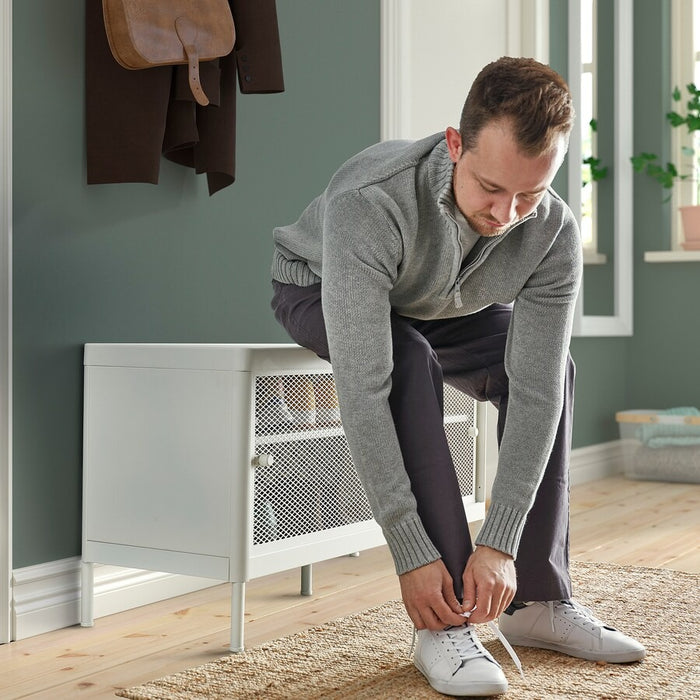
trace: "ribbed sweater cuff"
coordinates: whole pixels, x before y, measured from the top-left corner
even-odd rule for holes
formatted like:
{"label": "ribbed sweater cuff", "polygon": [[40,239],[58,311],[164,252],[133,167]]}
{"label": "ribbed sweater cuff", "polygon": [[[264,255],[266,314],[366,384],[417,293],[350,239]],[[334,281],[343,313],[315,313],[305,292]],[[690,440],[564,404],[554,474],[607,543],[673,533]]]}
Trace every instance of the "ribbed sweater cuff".
{"label": "ribbed sweater cuff", "polygon": [[277,249],[274,253],[272,267],[272,275],[273,279],[286,284],[292,284],[305,287],[320,282],[320,278],[312,272],[304,261],[300,260],[287,260]]}
{"label": "ribbed sweater cuff", "polygon": [[442,558],[440,554],[427,535],[420,519],[416,516],[416,518],[399,523],[391,528],[384,529],[384,534],[395,564],[396,572],[399,575]]}
{"label": "ribbed sweater cuff", "polygon": [[474,544],[487,546],[515,557],[517,552],[526,520],[527,514],[508,506],[497,504],[492,504],[489,508],[483,525],[476,539]]}

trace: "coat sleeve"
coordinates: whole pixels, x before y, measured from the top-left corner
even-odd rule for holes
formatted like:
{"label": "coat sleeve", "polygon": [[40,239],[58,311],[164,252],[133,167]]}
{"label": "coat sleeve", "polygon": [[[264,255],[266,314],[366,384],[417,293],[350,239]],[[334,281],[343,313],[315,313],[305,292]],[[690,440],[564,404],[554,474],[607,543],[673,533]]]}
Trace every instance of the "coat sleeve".
{"label": "coat sleeve", "polygon": [[230,0],[237,35],[235,49],[226,57],[201,64],[201,79],[212,104],[209,108],[197,105],[189,92],[185,68],[166,66],[136,71],[124,70],[112,57],[107,41],[100,0],[86,0],[86,104],[88,184],[131,182],[157,183],[161,152],[171,161],[207,174],[210,195],[233,183],[235,178],[236,76],[238,72],[242,93],[264,93],[281,92],[284,88],[275,0]]}
{"label": "coat sleeve", "polygon": [[231,6],[236,32],[236,40],[234,52],[241,93],[275,93],[284,91],[281,50],[275,0],[231,0]]}

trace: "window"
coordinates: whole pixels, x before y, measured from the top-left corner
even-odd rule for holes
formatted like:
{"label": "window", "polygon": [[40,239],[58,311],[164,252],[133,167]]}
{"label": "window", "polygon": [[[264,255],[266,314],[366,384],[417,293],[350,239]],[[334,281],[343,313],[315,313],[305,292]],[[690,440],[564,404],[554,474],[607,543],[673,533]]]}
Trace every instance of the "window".
{"label": "window", "polygon": [[[594,155],[595,135],[590,126],[591,121],[594,117],[595,89],[595,54],[593,14],[595,7],[595,0],[581,0],[581,38],[582,60],[581,93],[581,113],[578,120],[582,133],[582,151],[585,158]],[[594,208],[594,185],[590,170],[590,165],[584,165],[583,173],[581,231],[584,249],[595,249],[595,226],[593,214]]]}
{"label": "window", "polygon": [[[628,126],[632,122],[633,50],[633,0],[608,0],[597,4],[598,17],[594,26],[596,54],[592,63],[598,63],[596,104],[600,127],[598,134],[601,160],[610,168],[607,177],[598,183],[598,197],[596,217],[598,221],[597,248],[606,255],[605,264],[587,265],[584,274],[583,293],[579,295],[579,303],[574,325],[574,334],[578,336],[623,336],[632,334],[632,269],[634,259],[632,245],[632,182],[633,172],[631,158],[633,154],[632,131]],[[567,35],[567,77],[579,114],[583,113],[581,92],[583,54],[581,0],[568,0]],[[583,129],[577,127],[571,135],[567,168],[568,200],[572,210],[580,216],[582,188],[582,161],[586,158],[582,146]]]}
{"label": "window", "polygon": [[585,263],[605,263],[605,256],[598,254],[597,217],[597,188],[596,179],[605,166],[597,157],[597,92],[598,88],[597,73],[597,0],[581,0],[580,6],[581,14],[581,89],[579,113],[577,119],[581,133],[581,143],[583,160],[581,203],[581,231]]}
{"label": "window", "polygon": [[[671,4],[672,38],[672,67],[671,84],[672,88],[679,87],[684,104],[687,96],[686,87],[690,82],[700,86],[700,0],[676,0]],[[682,181],[675,187],[672,200],[674,215],[672,221],[672,248],[681,250],[682,231],[678,207],[687,205],[700,204],[700,182],[695,178]],[[694,165],[684,150],[700,147],[700,137],[697,132],[689,134],[683,129],[672,129],[672,161],[678,165],[679,171],[683,173],[691,172]],[[677,104],[673,104],[669,95],[669,109],[680,110]]]}

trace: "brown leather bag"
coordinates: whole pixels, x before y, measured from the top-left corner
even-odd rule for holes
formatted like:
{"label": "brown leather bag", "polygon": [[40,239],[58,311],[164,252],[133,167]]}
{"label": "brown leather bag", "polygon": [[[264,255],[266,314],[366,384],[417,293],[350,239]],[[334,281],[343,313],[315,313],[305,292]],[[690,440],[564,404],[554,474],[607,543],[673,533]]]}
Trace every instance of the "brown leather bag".
{"label": "brown leather bag", "polygon": [[235,30],[228,0],[103,0],[103,12],[106,31],[111,51],[116,61],[125,68],[135,70],[158,66],[188,64],[189,85],[196,100],[201,105],[210,104],[199,79],[199,62],[218,58],[231,52],[235,41]]}

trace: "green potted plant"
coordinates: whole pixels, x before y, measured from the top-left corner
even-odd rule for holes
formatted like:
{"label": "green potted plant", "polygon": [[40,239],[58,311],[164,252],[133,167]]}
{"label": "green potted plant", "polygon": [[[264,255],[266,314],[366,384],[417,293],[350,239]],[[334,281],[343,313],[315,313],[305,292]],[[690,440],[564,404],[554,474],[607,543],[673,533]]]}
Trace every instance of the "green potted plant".
{"label": "green potted plant", "polygon": [[[583,159],[583,185],[584,187],[593,182],[597,182],[605,178],[608,172],[608,167],[602,164],[602,160],[591,154]],[[598,124],[597,119],[593,118],[589,123],[591,135],[598,132]]]}
{"label": "green potted plant", "polygon": [[[690,159],[690,172],[681,172],[674,163],[669,162],[664,165],[655,153],[644,152],[631,158],[632,164],[635,171],[646,174],[654,179],[668,192],[667,201],[671,198],[671,190],[677,182],[692,179],[697,189],[696,201],[700,202],[700,156],[698,152],[698,139],[692,136],[693,146],[682,146],[682,153]],[[700,90],[692,82],[686,86],[689,97],[686,106],[686,115],[673,110],[666,114],[666,119],[673,129],[685,126],[689,135],[700,131]],[[682,244],[686,250],[700,250],[700,205],[679,206],[685,240]],[[675,86],[672,96],[674,102],[679,102],[683,99],[680,89]]]}

